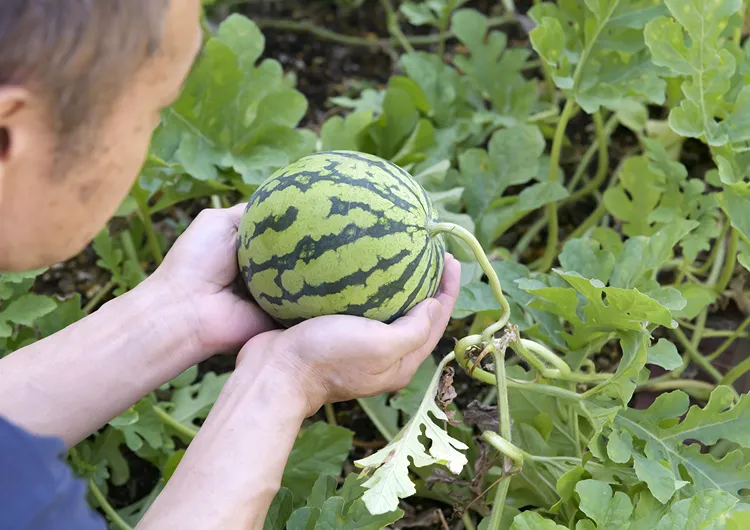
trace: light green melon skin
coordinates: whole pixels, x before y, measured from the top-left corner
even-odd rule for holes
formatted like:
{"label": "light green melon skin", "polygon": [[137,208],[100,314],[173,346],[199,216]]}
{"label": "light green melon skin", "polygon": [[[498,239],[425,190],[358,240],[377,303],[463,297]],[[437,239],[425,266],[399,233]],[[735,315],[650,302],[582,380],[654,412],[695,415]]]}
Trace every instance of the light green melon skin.
{"label": "light green melon skin", "polygon": [[445,246],[443,236],[431,236],[427,225],[437,221],[436,209],[423,189],[407,173],[383,159],[361,153],[340,151],[315,154],[301,159],[278,171],[263,183],[250,200],[239,227],[238,262],[247,286],[255,301],[269,314],[285,326],[318,316],[334,314],[350,314],[387,322],[399,317],[421,301],[435,294],[443,271]]}

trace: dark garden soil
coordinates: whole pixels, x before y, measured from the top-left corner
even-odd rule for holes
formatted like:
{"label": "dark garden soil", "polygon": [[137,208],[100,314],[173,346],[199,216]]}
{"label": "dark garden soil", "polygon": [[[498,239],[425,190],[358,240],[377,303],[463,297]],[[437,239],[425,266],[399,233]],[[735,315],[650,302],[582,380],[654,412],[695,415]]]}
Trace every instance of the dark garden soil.
{"label": "dark garden soil", "polygon": [[[309,33],[277,28],[277,21],[305,21],[345,35],[381,39],[387,37],[386,18],[377,1],[369,1],[359,10],[347,13],[338,11],[329,1],[259,0],[234,7],[260,24],[266,37],[265,55],[281,62],[285,69],[297,75],[297,87],[309,100],[309,108],[302,125],[316,130],[327,117],[342,110],[330,105],[329,98],[342,95],[353,95],[365,86],[383,87],[397,66],[387,48],[380,46],[349,46],[322,39]],[[65,297],[80,293],[85,305],[109,279],[109,274],[97,266],[95,253],[89,248],[72,260],[52,268],[39,279],[36,289],[40,292]],[[383,441],[376,429],[356,403],[335,404],[337,422],[355,431],[355,446],[351,460],[361,457],[383,445]],[[112,491],[109,496],[124,506],[140,498],[152,489],[158,478],[158,469],[133,456],[130,463],[134,478],[124,486]],[[453,519],[451,508],[415,498],[406,503],[407,517],[398,523],[399,528],[439,528],[442,524],[436,510],[439,506],[452,529],[463,524]],[[563,168],[568,176],[591,142],[592,125],[585,115],[572,120],[568,129],[569,142],[563,154]],[[725,307],[716,307],[708,322],[709,327],[734,330],[744,317],[738,306],[749,302],[739,298]],[[481,399],[487,387],[476,383],[462,372],[457,372],[454,383],[458,394],[457,403],[461,409],[475,399]],[[622,127],[612,136],[610,170],[614,169],[636,146],[634,137]],[[578,203],[561,211],[563,237],[568,234],[590,214],[595,205],[594,201]],[[710,164],[710,158],[701,143],[687,143],[684,161],[688,167],[701,170],[704,163]],[[738,340],[715,364],[725,372],[749,346],[748,340]],[[214,357],[201,365],[201,372],[227,372],[234,368],[234,355]],[[465,332],[465,323],[453,322],[434,356],[438,359],[453,348],[453,338]],[[204,201],[193,201],[175,206],[166,214],[170,217],[193,216],[208,203]],[[520,223],[499,241],[504,247],[512,246],[535,219],[531,218]],[[502,28],[508,32],[511,46],[528,46],[527,37],[522,27],[511,25]],[[495,0],[475,0],[465,5],[495,16],[501,3]],[[539,256],[544,246],[545,235],[542,231],[522,258],[529,263]],[[618,352],[612,352],[612,356],[602,355],[596,359],[601,368],[615,370]],[[639,392],[634,399],[636,408],[648,406],[655,396]],[[228,8],[220,8],[212,14],[216,22],[229,13]],[[174,236],[167,223],[158,223],[170,241]],[[460,53],[462,49],[453,42],[448,47],[447,54]],[[737,391],[746,392],[750,387],[749,380],[737,384]],[[705,340],[704,346],[713,349],[721,340]],[[531,5],[531,0],[517,3],[522,13]],[[406,26],[405,33],[415,35],[424,31]],[[703,374],[694,371],[684,376],[702,378]],[[322,410],[315,419],[325,420]]]}

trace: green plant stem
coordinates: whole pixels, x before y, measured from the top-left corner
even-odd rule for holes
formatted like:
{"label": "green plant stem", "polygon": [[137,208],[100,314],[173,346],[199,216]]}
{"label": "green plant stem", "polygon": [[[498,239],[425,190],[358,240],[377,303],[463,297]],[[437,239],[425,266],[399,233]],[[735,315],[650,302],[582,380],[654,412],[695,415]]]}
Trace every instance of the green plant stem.
{"label": "green plant stem", "polygon": [[[571,401],[582,401],[581,394],[565,389],[560,387],[530,382],[521,382],[506,378],[506,387],[550,396]],[[496,375],[483,370],[477,369],[472,374],[473,378],[490,385],[496,385]]]}
{"label": "green plant stem", "polygon": [[673,379],[644,384],[639,390],[651,391],[659,393],[677,389],[682,390],[694,397],[701,399],[708,399],[711,392],[715,389],[715,385],[704,381],[689,379]]}
{"label": "green plant stem", "polygon": [[[739,338],[744,335],[744,331],[750,323],[750,317],[747,317],[737,329],[733,331],[731,335],[713,352],[710,355],[706,356],[709,361],[712,361],[719,357],[723,353]],[[704,332],[704,337],[706,336]]]}
{"label": "green plant stem", "polygon": [[494,355],[498,410],[500,430],[500,435],[506,440],[512,442],[511,431],[511,422],[505,366],[505,355],[501,348],[499,352],[496,348]]}
{"label": "green plant stem", "polygon": [[377,39],[344,35],[310,23],[290,20],[278,19],[259,19],[254,21],[260,29],[278,29],[287,31],[302,32],[311,34],[321,39],[349,46],[368,47],[388,46],[396,42],[391,39]]}
{"label": "green plant stem", "polygon": [[[738,330],[719,330],[708,328],[706,328],[703,333],[703,338],[724,338],[731,337],[735,340],[739,338],[750,338],[750,332],[738,332]],[[686,321],[680,320],[679,323],[680,326],[690,330],[694,330],[696,326]]]}
{"label": "green plant stem", "polygon": [[703,333],[705,326],[707,320],[708,312],[705,307],[698,316],[696,320],[696,325],[692,335],[690,341],[694,349],[698,350],[701,342],[703,338]]}
{"label": "green plant stem", "polygon": [[[679,378],[688,366],[688,360],[691,360],[718,383],[725,377],[711,364],[711,359],[701,354],[699,348],[703,335],[707,318],[708,308],[704,308],[698,316],[693,331],[690,341],[679,328],[673,330],[674,335],[687,351],[687,357],[683,355],[683,365],[665,376],[652,380],[650,384],[657,383],[667,379]],[[706,284],[716,287],[724,271],[724,261],[727,254],[727,246],[731,246],[731,241],[729,245],[722,239],[718,245],[718,249]],[[736,390],[732,388],[735,398],[738,398]]]}
{"label": "green plant stem", "polygon": [[336,415],[335,410],[332,403],[325,403],[324,407],[326,419],[329,425],[333,426],[337,425]]}
{"label": "green plant stem", "polygon": [[386,442],[390,442],[398,433],[391,432],[389,428],[382,422],[380,417],[374,409],[370,405],[368,399],[358,399],[358,404],[367,415],[386,441]]}
{"label": "green plant stem", "polygon": [[[377,39],[345,35],[310,23],[280,19],[253,19],[260,29],[278,29],[282,30],[308,33],[322,39],[348,46],[363,47],[387,47],[399,44],[398,40],[394,38],[381,38]],[[409,36],[405,39],[413,46],[426,46],[440,43],[441,37],[439,33],[429,35]],[[491,18],[487,20],[488,28],[494,28],[517,21],[515,15],[505,15]],[[525,68],[535,68],[539,66],[539,61],[530,61]],[[446,40],[456,38],[455,32],[447,31],[445,35]]]}
{"label": "green plant stem", "polygon": [[502,516],[504,509],[505,502],[509,488],[511,477],[507,476],[498,484],[492,507],[489,524],[486,527],[487,530],[505,530],[500,527]]}
{"label": "green plant stem", "polygon": [[[558,179],[559,162],[567,125],[576,107],[574,99],[568,99],[563,109],[553,140],[550,157],[549,182],[556,182]],[[548,227],[547,242],[544,253],[538,268],[539,272],[547,272],[551,267],[557,254],[557,248],[559,243],[558,204],[554,201],[547,205],[547,219]]]}
{"label": "green plant stem", "polygon": [[732,384],[750,370],[750,357],[748,357],[739,364],[734,367],[721,379],[720,384],[730,386],[733,390]]}
{"label": "green plant stem", "polygon": [[[483,440],[496,449],[509,460],[504,461],[504,467],[506,471],[514,468],[519,469],[523,466],[523,451],[519,448],[494,431],[484,431],[481,436]],[[512,460],[514,465],[510,465]]]}
{"label": "green plant stem", "polygon": [[[512,444],[511,421],[505,367],[505,350],[494,348],[495,380],[497,391],[498,415],[501,441],[506,441],[508,446]],[[498,486],[488,527],[491,530],[500,529],[500,523],[511,478],[507,476]],[[508,455],[507,451],[503,451],[504,459],[503,470],[504,474],[511,469],[511,461],[517,466],[520,464],[518,458],[512,460]]]}
{"label": "green plant stem", "polygon": [[99,289],[95,294],[87,303],[82,310],[84,314],[89,314],[101,301],[108,293],[112,291],[117,284],[112,280],[111,280]]}
{"label": "green plant stem", "polygon": [[[560,379],[573,382],[594,383],[598,383],[605,382],[611,378],[611,374],[584,373],[572,372],[569,366],[558,356],[553,352],[545,347],[533,341],[526,339],[520,339],[510,345],[515,352],[545,378],[556,379]],[[550,369],[542,362],[545,361],[555,367],[555,369]]]}
{"label": "green plant stem", "polygon": [[88,486],[90,491],[100,507],[105,513],[112,523],[120,530],[133,530],[133,528],[124,521],[110,504],[99,488],[95,483],[93,479],[89,479]]}
{"label": "green plant stem", "polygon": [[523,346],[523,348],[533,353],[556,368],[562,375],[569,375],[571,372],[570,367],[556,354],[544,346],[531,340],[525,339],[519,339],[519,343]]}
{"label": "green plant stem", "polygon": [[543,216],[527,229],[519,240],[513,252],[513,257],[516,262],[526,250],[533,240],[546,225],[548,220]]}
{"label": "green plant stem", "polygon": [[[696,319],[696,325],[692,327],[693,331],[691,341],[687,341],[687,343],[697,350],[703,335],[703,329],[704,329],[707,316],[707,308],[701,311]],[[662,376],[649,380],[647,384],[653,384],[665,381],[679,378],[689,366],[691,357],[687,352],[682,357],[682,365],[668,373]]]}
{"label": "green plant stem", "polygon": [[556,106],[547,110],[536,113],[531,115],[526,119],[527,123],[535,123],[544,122],[544,121],[558,118],[559,110]]}
{"label": "green plant stem", "polygon": [[[611,378],[610,374],[572,372],[567,364],[555,354],[543,346],[531,340],[515,338],[509,344],[519,357],[527,361],[543,378],[556,379],[572,382],[595,383],[595,384],[604,383]],[[469,348],[480,346],[484,347],[487,352],[492,352],[497,347],[496,343],[490,343],[479,335],[470,335],[458,341],[454,349],[459,364],[474,378],[492,385],[496,385],[496,376],[475,365],[470,365],[466,353]],[[547,368],[539,357],[545,360],[558,368],[552,369]],[[535,355],[531,353],[529,349],[535,350]]]}
{"label": "green plant stem", "polygon": [[[715,244],[712,249],[710,254],[706,262],[699,267],[694,271],[697,274],[703,274],[707,272],[713,265],[718,254],[722,246],[719,244]],[[723,223],[720,234],[717,239],[717,241],[723,241],[727,232],[729,228],[729,223]]]}
{"label": "green plant stem", "polygon": [[596,143],[593,147],[598,148],[598,162],[597,171],[594,177],[583,187],[578,191],[570,195],[562,204],[575,203],[599,189],[604,182],[606,178],[609,167],[608,140],[611,133],[607,133],[608,126],[611,125],[613,131],[618,122],[616,117],[611,118],[606,127],[601,116],[601,110],[593,114],[593,119],[595,127]]}
{"label": "green plant stem", "polygon": [[683,346],[687,352],[691,360],[698,366],[717,383],[721,381],[723,377],[721,373],[705,358],[679,328],[675,329],[671,331]]}
{"label": "green plant stem", "polygon": [[395,10],[391,0],[380,0],[380,3],[386,13],[387,19],[388,29],[391,34],[399,43],[404,50],[409,53],[414,53],[414,48],[407,38],[401,29],[398,19],[398,12]]}
{"label": "green plant stem", "polygon": [[144,281],[147,277],[145,273],[142,269],[140,265],[140,261],[138,257],[132,237],[131,231],[127,230],[120,234],[121,241],[125,255],[134,263],[138,266],[140,281]]}
{"label": "green plant stem", "polygon": [[567,241],[581,237],[587,232],[598,224],[607,212],[605,205],[601,201],[596,209],[565,239]]}
{"label": "green plant stem", "polygon": [[569,403],[568,410],[571,417],[571,422],[573,427],[574,439],[576,440],[575,447],[576,452],[576,456],[581,457],[582,453],[581,443],[578,441],[581,435],[578,415],[575,406]]}
{"label": "green plant stem", "polygon": [[466,530],[476,530],[476,527],[469,513],[467,512],[463,514],[462,519],[464,526]]}
{"label": "green plant stem", "polygon": [[508,302],[503,293],[500,281],[497,275],[480,244],[473,234],[464,228],[460,226],[450,223],[431,223],[427,228],[432,236],[442,233],[450,234],[459,238],[463,241],[470,247],[483,271],[487,277],[494,295],[501,307],[502,314],[497,323],[486,329],[482,336],[484,341],[487,342],[490,336],[504,327],[507,323],[510,317],[510,307]]}
{"label": "green plant stem", "polygon": [[[606,141],[618,126],[619,122],[616,115],[612,115],[605,124],[601,135],[597,130],[597,142],[591,144],[587,149],[580,161],[570,181],[567,186],[567,188],[571,196],[563,201],[563,203],[574,202],[573,195],[575,188],[583,177],[595,154],[602,149],[601,137],[604,136],[604,149],[608,156]],[[598,165],[597,176],[602,169],[601,157]],[[605,164],[603,172],[606,173],[607,168]]]}
{"label": "green plant stem", "polygon": [[[567,125],[576,108],[576,104],[573,98],[569,96],[564,107],[554,137],[550,157],[550,163],[549,182],[557,182],[558,168],[562,146]],[[538,272],[547,272],[551,267],[557,255],[557,248],[559,241],[559,230],[557,214],[558,204],[554,202],[547,206],[548,223],[549,227],[547,245],[538,267]],[[578,63],[573,74],[573,81],[571,91],[572,96],[579,87],[585,67],[594,45],[603,29],[605,24],[598,24],[586,42]],[[615,2],[610,6],[610,11],[604,14],[603,20],[608,20],[619,3]]]}
{"label": "green plant stem", "polygon": [[448,28],[450,25],[450,15],[454,9],[456,0],[449,0],[440,22],[438,48],[438,56],[442,62],[445,55]]}
{"label": "green plant stem", "polygon": [[739,232],[733,228],[730,231],[729,240],[722,269],[715,288],[716,292],[721,296],[728,286],[732,278],[737,260],[737,249],[739,241]]}
{"label": "green plant stem", "polygon": [[146,198],[140,193],[134,194],[137,205],[138,205],[139,215],[144,225],[149,246],[152,254],[157,266],[161,264],[164,257],[154,228]]}
{"label": "green plant stem", "polygon": [[707,280],[707,284],[715,287],[719,280],[722,270],[724,262],[726,256],[727,246],[725,239],[723,237],[717,245],[718,249]]}
{"label": "green plant stem", "polygon": [[189,439],[192,440],[198,433],[197,429],[186,426],[177,421],[169,414],[160,407],[156,405],[152,407],[162,423]]}

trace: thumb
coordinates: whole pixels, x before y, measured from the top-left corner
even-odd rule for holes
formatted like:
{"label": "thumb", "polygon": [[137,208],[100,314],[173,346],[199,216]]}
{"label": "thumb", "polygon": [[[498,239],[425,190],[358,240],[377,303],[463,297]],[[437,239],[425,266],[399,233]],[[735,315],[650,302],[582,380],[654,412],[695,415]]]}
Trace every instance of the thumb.
{"label": "thumb", "polygon": [[248,203],[239,203],[225,210],[228,218],[235,228],[238,228],[241,220],[247,208]]}
{"label": "thumb", "polygon": [[433,326],[441,312],[441,303],[436,299],[430,298],[417,305],[405,315],[392,323],[388,326],[385,341],[390,344],[393,352],[399,352],[398,358],[400,358],[424,346],[430,338]]}

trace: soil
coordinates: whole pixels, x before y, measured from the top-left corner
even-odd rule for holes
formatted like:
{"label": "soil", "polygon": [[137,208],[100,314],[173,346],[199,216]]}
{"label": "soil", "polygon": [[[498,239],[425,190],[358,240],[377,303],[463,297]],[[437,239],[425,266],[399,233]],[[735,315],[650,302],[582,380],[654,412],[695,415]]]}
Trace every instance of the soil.
{"label": "soil", "polygon": [[[397,66],[388,52],[378,47],[354,47],[323,40],[308,33],[266,28],[266,56],[280,61],[286,70],[296,75],[298,89],[308,98],[309,106],[303,125],[316,130],[331,113],[338,111],[329,102],[330,97],[354,93],[364,86],[383,87]],[[266,0],[251,2],[235,7],[262,25],[264,20],[292,20],[309,22],[346,35],[383,38],[387,36],[386,18],[377,1],[369,0],[358,11],[338,12],[328,1]],[[90,248],[71,260],[52,268],[38,280],[36,290],[65,298],[79,292],[85,304],[109,279],[109,274],[97,266],[95,252]],[[384,443],[382,438],[362,410],[354,403],[335,404],[338,423],[355,431],[355,446],[351,460],[364,456]],[[117,507],[128,505],[148,493],[158,479],[158,469],[132,455],[127,454],[134,477],[126,486],[112,489],[110,494]],[[419,527],[439,528],[442,524],[435,510],[440,507],[451,528],[462,528],[463,522],[451,518],[452,510],[448,507],[420,499],[406,505],[408,517],[398,524],[400,528]],[[580,116],[571,121],[568,132],[572,145],[565,150],[562,164],[566,175],[570,175],[591,140],[592,126],[588,117]],[[459,370],[453,382],[458,394],[456,403],[463,408],[487,390]],[[634,136],[621,127],[612,135],[610,170],[615,169],[621,160],[636,147]],[[595,206],[594,202],[583,202],[561,211],[561,228],[567,234],[585,219]],[[745,317],[732,302],[726,307],[717,308],[708,324],[712,327],[732,329]],[[746,355],[749,341],[738,341],[718,360],[717,367],[724,372]],[[711,161],[702,145],[696,142],[686,149],[685,162],[701,171]],[[213,357],[201,365],[200,372],[227,372],[234,368],[234,355]],[[453,348],[453,337],[463,332],[462,323],[454,323],[434,355],[437,360]],[[495,0],[474,0],[464,5],[495,16],[500,3]],[[172,212],[191,217],[206,205],[199,200],[173,207]],[[508,26],[510,46],[527,46],[527,37],[519,26]],[[513,245],[534,219],[524,221],[501,241],[506,246]],[[646,393],[638,393],[632,405],[639,407],[647,407],[656,396]],[[543,246],[545,235],[543,231],[532,246],[526,259],[533,260]],[[616,360],[603,355],[596,360],[603,367],[614,369]],[[532,1],[516,1],[521,13],[525,13]],[[218,21],[229,12],[219,7],[212,15]],[[418,34],[424,30],[407,26],[403,29],[408,34]],[[701,346],[715,348],[721,340],[708,340]],[[750,390],[750,379],[737,386],[739,391]],[[456,52],[454,43],[448,46],[447,54]],[[321,411],[314,420],[326,420]],[[704,374],[692,373],[699,378]]]}

